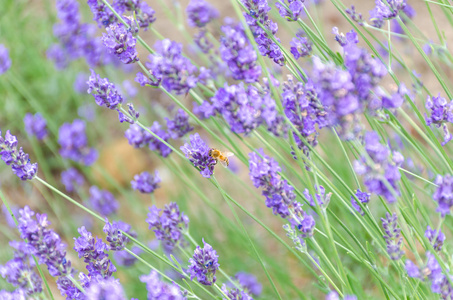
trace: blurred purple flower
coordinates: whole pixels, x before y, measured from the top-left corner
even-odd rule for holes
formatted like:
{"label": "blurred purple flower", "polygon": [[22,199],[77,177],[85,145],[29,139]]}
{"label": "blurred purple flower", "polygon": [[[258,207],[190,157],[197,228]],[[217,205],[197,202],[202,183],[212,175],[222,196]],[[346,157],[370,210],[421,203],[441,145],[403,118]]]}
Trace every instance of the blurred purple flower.
{"label": "blurred purple flower", "polygon": [[118,279],[110,278],[101,279],[91,283],[89,287],[86,290],[86,300],[125,300],[127,299],[124,293],[124,291]]}
{"label": "blurred purple flower", "polygon": [[134,176],[134,180],[132,181],[131,182],[132,188],[141,192],[142,193],[153,193],[159,186],[160,181],[161,183],[161,179],[157,170],[156,169],[154,176],[147,172],[146,171],[141,173]]}
{"label": "blurred purple flower", "polygon": [[188,22],[190,26],[195,27],[203,27],[207,25],[210,21],[219,17],[219,12],[211,5],[207,2],[203,0],[191,0],[186,9],[186,13],[188,18]]}
{"label": "blurred purple flower", "polygon": [[234,275],[235,279],[237,279],[241,287],[246,291],[253,295],[258,296],[261,294],[262,290],[262,284],[258,282],[257,278],[252,274],[249,274],[245,272],[239,272]]}
{"label": "blurred purple flower", "polygon": [[326,208],[329,204],[332,193],[325,194],[325,188],[321,185],[317,186],[315,186],[315,190],[316,192],[315,196],[316,200],[316,204],[313,197],[308,189],[305,189],[303,193],[306,198],[310,203],[311,207],[315,207],[318,205],[322,208]]}
{"label": "blurred purple flower", "polygon": [[438,204],[436,211],[440,213],[443,219],[447,214],[450,214],[450,210],[453,205],[453,176],[447,174],[447,175],[443,176],[439,175],[436,178],[435,182],[438,186],[436,190],[433,195],[433,200],[437,202]]}
{"label": "blurred purple flower", "polygon": [[145,130],[143,128],[136,124],[131,124],[129,128],[125,131],[125,136],[128,140],[129,144],[133,146],[135,148],[142,148],[149,144],[152,138],[152,134]]}
{"label": "blurred purple flower", "polygon": [[[284,18],[289,21],[296,21],[300,18],[304,16],[305,16],[304,5],[304,1],[306,0],[291,0],[283,1],[285,0],[281,0],[275,3],[275,4],[278,10],[279,10],[279,14]],[[281,3],[282,1],[284,5]],[[288,4],[285,3],[288,2]]]}
{"label": "blurred purple flower", "polygon": [[88,140],[86,134],[86,127],[85,122],[79,119],[75,119],[72,123],[64,123],[59,129],[59,134],[58,141],[61,147],[60,152],[61,156],[81,163],[87,166],[93,164],[96,160],[98,156],[97,151],[93,148],[88,148]]}
{"label": "blurred purple flower", "polygon": [[165,118],[165,119],[167,123],[167,128],[170,135],[172,139],[177,139],[182,137],[186,134],[194,129],[189,123],[189,115],[182,110],[183,109],[178,109],[174,119],[172,120]]}
{"label": "blurred purple flower", "polygon": [[160,299],[162,300],[166,299],[170,300],[185,300],[187,299],[184,294],[180,289],[175,283],[168,284],[160,280],[160,277],[156,271],[152,270],[149,275],[144,275],[140,276],[140,281],[146,284],[146,288],[148,292],[148,299],[156,300]]}
{"label": "blurred purple flower", "polygon": [[444,141],[442,142],[442,146],[449,142],[453,137],[449,131],[446,123],[453,123],[453,101],[449,101],[439,95],[436,97],[428,97],[425,105],[426,109],[430,110],[430,116],[425,115],[426,125],[430,126],[433,124],[438,128],[442,126],[444,133]]}
{"label": "blurred purple flower", "polygon": [[100,213],[105,216],[108,216],[117,212],[118,208],[119,208],[119,204],[112,194],[106,190],[101,190],[96,186],[91,186],[89,190],[90,196],[89,201],[89,205],[96,211]]}
{"label": "blurred purple flower", "polygon": [[301,34],[296,34],[296,38],[295,36],[290,43],[291,49],[290,47],[290,52],[292,53],[296,60],[300,58],[301,57],[305,57],[310,55],[312,50],[312,42],[305,36]]}
{"label": "blurred purple flower", "polygon": [[36,113],[35,115],[30,114],[32,113],[27,113],[24,118],[25,129],[27,133],[34,136],[39,140],[43,140],[48,134],[47,127],[47,123],[40,113]]}
{"label": "blurred purple flower", "polygon": [[0,75],[4,74],[11,66],[11,58],[10,60],[8,49],[2,44],[0,44]]}
{"label": "blurred purple flower", "polygon": [[[441,251],[443,245],[446,238],[445,236],[440,230],[438,231],[434,229],[432,229],[428,224],[426,231],[425,230],[425,235],[433,246],[433,248],[437,251]],[[435,242],[434,240],[435,238]]]}
{"label": "blurred purple flower", "polygon": [[77,169],[71,167],[71,168],[61,172],[61,183],[64,185],[67,192],[73,192],[76,188],[77,187],[83,185],[85,182],[84,178],[77,170]]}
{"label": "blurred purple flower", "polygon": [[116,87],[113,83],[109,82],[108,78],[102,78],[91,69],[91,75],[87,82],[88,88],[87,92],[93,95],[95,99],[96,104],[100,106],[104,106],[110,109],[114,110],[118,110],[118,106],[120,107],[124,100],[122,96],[118,91]]}
{"label": "blurred purple flower", "polygon": [[223,299],[228,300],[253,300],[253,298],[246,292],[234,287],[230,288],[227,287],[227,285],[223,284],[221,290],[222,288],[222,292],[228,297],[227,299],[223,298]]}
{"label": "blurred purple flower", "polygon": [[[161,156],[165,158],[166,157],[172,152],[172,149],[165,144],[160,140],[153,136],[151,136],[148,146],[150,150],[158,152]],[[165,142],[168,142],[170,136],[165,130],[161,129],[161,125],[156,121],[154,121],[152,126],[150,128],[151,131]]]}
{"label": "blurred purple flower", "polygon": [[376,0],[375,3],[376,5],[374,9],[370,11],[370,19],[373,23],[373,26],[380,28],[382,27],[384,20],[389,20],[397,17],[400,13],[407,5],[406,0]]}
{"label": "blurred purple flower", "polygon": [[403,242],[401,234],[401,230],[398,226],[397,221],[397,216],[394,212],[392,216],[387,211],[386,218],[381,218],[383,228],[385,232],[384,238],[386,242],[387,248],[387,252],[392,260],[397,260],[401,258],[404,253],[401,249],[402,243]]}
{"label": "blurred purple flower", "polygon": [[[369,203],[370,198],[371,194],[366,192],[363,192],[359,189],[358,188],[355,194],[355,195],[359,200],[361,203],[365,204]],[[361,207],[357,202],[354,197],[355,196],[351,196],[351,201],[352,205],[356,211],[360,213],[363,216],[365,214]]]}

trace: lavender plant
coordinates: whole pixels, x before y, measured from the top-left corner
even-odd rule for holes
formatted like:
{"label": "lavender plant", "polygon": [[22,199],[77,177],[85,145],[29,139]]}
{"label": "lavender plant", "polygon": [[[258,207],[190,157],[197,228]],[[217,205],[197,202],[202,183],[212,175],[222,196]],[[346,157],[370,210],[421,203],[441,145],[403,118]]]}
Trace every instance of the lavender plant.
{"label": "lavender plant", "polygon": [[447,38],[453,29],[452,4],[445,0],[425,1],[423,6],[406,0],[349,1],[345,0],[236,0],[224,1],[66,0],[48,1],[34,14],[36,3],[6,0],[2,4],[0,59],[0,159],[2,215],[0,219],[0,237],[5,247],[0,256],[0,299],[429,299],[453,299],[453,285],[450,217],[453,204],[452,117],[453,86],[449,77],[453,61]]}

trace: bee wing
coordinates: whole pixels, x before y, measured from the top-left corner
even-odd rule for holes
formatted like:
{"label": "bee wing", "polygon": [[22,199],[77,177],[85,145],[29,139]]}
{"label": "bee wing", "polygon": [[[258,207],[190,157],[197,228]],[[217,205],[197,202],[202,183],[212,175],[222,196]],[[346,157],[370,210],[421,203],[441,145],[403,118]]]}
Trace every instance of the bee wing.
{"label": "bee wing", "polygon": [[234,153],[228,152],[223,152],[224,156],[229,157],[234,156]]}
{"label": "bee wing", "polygon": [[226,168],[228,166],[226,162],[227,161],[222,160],[218,160],[221,164],[222,166]]}

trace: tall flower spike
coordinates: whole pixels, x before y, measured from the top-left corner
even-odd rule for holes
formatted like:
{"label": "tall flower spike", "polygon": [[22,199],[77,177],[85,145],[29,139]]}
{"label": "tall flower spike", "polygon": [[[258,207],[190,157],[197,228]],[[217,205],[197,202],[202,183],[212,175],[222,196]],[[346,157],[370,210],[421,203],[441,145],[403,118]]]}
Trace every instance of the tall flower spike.
{"label": "tall flower spike", "polygon": [[[150,150],[155,151],[156,151],[163,157],[167,157],[172,151],[172,149],[165,144],[160,140],[153,136],[152,135],[150,141],[148,145]],[[153,124],[150,129],[150,130],[164,141],[168,143],[170,136],[165,130],[161,129],[161,125],[156,121],[155,120]]]}
{"label": "tall flower spike", "polygon": [[309,200],[310,204],[312,207],[316,207],[318,205],[322,208],[326,208],[329,204],[332,193],[325,194],[325,188],[321,185],[317,186],[315,186],[315,191],[316,189],[317,194],[315,194],[316,202],[315,204],[315,200],[310,193],[308,189],[305,189],[303,195]]}
{"label": "tall flower spike", "polygon": [[296,21],[300,18],[304,16],[305,16],[304,5],[304,0],[289,0],[285,1],[283,0],[279,0],[281,1],[275,3],[276,6],[279,11],[279,14],[284,18],[289,21]]}
{"label": "tall flower spike", "polygon": [[305,57],[310,55],[312,50],[312,43],[307,37],[302,34],[296,34],[296,38],[295,36],[290,43],[290,47],[291,45],[290,51],[293,55],[296,60],[300,58],[301,57]]}
{"label": "tall flower spike", "polygon": [[16,137],[12,135],[9,130],[7,130],[4,138],[3,138],[0,130],[0,152],[1,158],[7,165],[11,166],[13,173],[18,176],[22,180],[29,180],[33,179],[36,175],[38,170],[37,163],[30,164],[29,155],[23,152],[22,147],[17,149],[18,142]]}
{"label": "tall flower spike", "polygon": [[85,122],[79,119],[75,119],[72,123],[64,123],[59,129],[59,134],[58,141],[61,147],[60,152],[61,156],[84,164],[88,166],[94,163],[97,159],[98,155],[97,151],[93,148],[88,148],[88,139],[86,135],[86,126]]}
{"label": "tall flower spike", "polygon": [[448,102],[445,98],[441,97],[440,94],[436,97],[428,97],[425,106],[430,112],[430,116],[425,115],[426,125],[430,126],[433,124],[438,128],[442,126],[444,133],[444,141],[442,142],[442,146],[449,142],[453,137],[449,131],[446,123],[453,123],[453,101]]}
{"label": "tall flower spike", "polygon": [[116,55],[123,63],[128,64],[133,63],[139,60],[138,55],[136,48],[136,39],[133,35],[130,29],[126,28],[126,26],[122,23],[118,23],[114,24],[110,24],[106,29],[107,33],[103,33],[102,40],[105,46],[109,49],[110,53]]}
{"label": "tall flower spike", "polygon": [[91,186],[89,190],[90,194],[89,203],[92,208],[103,215],[108,216],[112,214],[116,213],[119,207],[119,203],[115,199],[113,195],[109,191],[105,190],[101,190],[96,186]]}
{"label": "tall flower spike", "polygon": [[168,131],[172,139],[177,139],[182,137],[186,134],[194,129],[189,123],[189,115],[182,110],[183,109],[178,109],[177,114],[176,114],[174,119],[172,120],[165,118],[167,125]]}
{"label": "tall flower spike", "polygon": [[110,278],[98,280],[90,284],[90,285],[86,290],[86,300],[98,300],[102,299],[109,300],[125,300],[127,299],[124,292],[123,288],[120,283],[118,279]]}
{"label": "tall flower spike", "polygon": [[373,22],[374,26],[379,28],[382,27],[384,20],[389,20],[397,17],[400,13],[407,5],[406,0],[376,0],[375,3],[376,5],[374,9],[370,11],[370,20]]}
{"label": "tall flower spike", "polygon": [[184,294],[180,289],[175,283],[169,284],[166,283],[161,280],[159,275],[156,271],[152,270],[149,275],[144,275],[140,276],[140,281],[146,284],[146,288],[148,292],[148,299],[160,299],[183,300],[187,299]]}
{"label": "tall flower spike", "polygon": [[177,203],[173,202],[168,205],[167,204],[160,215],[161,209],[159,209],[154,205],[149,208],[148,218],[145,220],[149,225],[149,229],[152,229],[155,233],[157,239],[162,241],[167,250],[171,252],[173,248],[184,242],[183,233],[188,228],[189,218],[184,213],[179,210]]}
{"label": "tall flower spike", "polygon": [[253,298],[246,292],[234,287],[229,289],[225,284],[223,284],[221,290],[222,288],[222,292],[228,297],[226,300],[253,300]]}
{"label": "tall flower spike", "polygon": [[138,125],[136,124],[131,124],[129,128],[125,131],[125,136],[128,140],[129,144],[133,146],[135,148],[142,148],[149,144],[152,138],[152,134],[147,131]]}
{"label": "tall flower spike", "polygon": [[197,132],[193,135],[189,135],[190,143],[186,143],[180,148],[187,158],[191,161],[194,166],[200,170],[200,174],[205,178],[209,178],[213,175],[214,171],[214,167],[217,161],[209,155],[210,148],[201,138]]}
{"label": "tall flower spike", "polygon": [[37,113],[34,115],[27,113],[24,118],[25,130],[26,130],[28,134],[35,136],[38,140],[43,140],[48,134],[47,127],[47,123],[40,113]]}
{"label": "tall flower spike", "polygon": [[433,248],[437,251],[441,251],[443,245],[446,238],[445,236],[440,230],[438,231],[434,229],[432,229],[428,224],[426,231],[425,230],[425,235],[433,246]]}
{"label": "tall flower spike", "polygon": [[105,227],[104,225],[103,230],[107,235],[106,240],[109,244],[111,250],[115,251],[119,251],[124,249],[125,245],[129,242],[128,236],[127,238],[120,229],[121,225],[117,222],[113,221],[115,222],[110,223],[106,217],[105,219],[105,223],[106,221]]}
{"label": "tall flower spike", "polygon": [[262,284],[258,282],[257,278],[252,274],[250,274],[243,272],[237,272],[234,277],[237,280],[242,288],[249,293],[258,296],[261,294],[262,290]]}
{"label": "tall flower spike", "polygon": [[152,193],[159,187],[159,183],[161,182],[158,171],[156,169],[154,176],[147,172],[146,171],[141,173],[134,176],[134,180],[132,181],[131,182],[132,188],[141,192],[142,193]]}
{"label": "tall flower spike", "polygon": [[11,58],[10,60],[8,49],[2,44],[0,44],[0,75],[4,74],[11,66]]}
{"label": "tall flower spike", "polygon": [[186,13],[188,17],[188,22],[190,26],[195,27],[203,27],[210,22],[210,21],[219,17],[219,12],[212,6],[207,2],[203,0],[191,0],[189,4],[186,9]]}
{"label": "tall flower spike", "polygon": [[[359,200],[361,203],[365,204],[369,203],[370,198],[371,194],[369,193],[363,192],[359,189],[357,189],[357,191],[355,194],[355,195]],[[365,213],[357,202],[354,196],[351,196],[351,201],[352,205],[356,211],[360,213],[363,216]]]}
{"label": "tall flower spike", "polygon": [[441,214],[442,218],[451,213],[450,210],[453,205],[453,176],[447,174],[447,175],[443,176],[439,175],[436,178],[435,182],[438,186],[436,190],[433,195],[433,200],[437,202],[438,204],[436,211]]}
{"label": "tall flower spike", "polygon": [[194,252],[193,257],[189,259],[189,266],[188,271],[191,276],[191,281],[196,277],[198,281],[202,284],[207,285],[211,285],[216,282],[216,278],[215,274],[219,267],[218,260],[218,256],[215,250],[207,243],[203,240],[204,247],[197,246]]}
{"label": "tall flower spike", "polygon": [[75,190],[77,186],[79,186],[83,185],[85,181],[83,176],[74,168],[69,168],[69,169],[62,172],[61,175],[61,182],[65,187],[66,191],[71,192]]}
{"label": "tall flower spike", "polygon": [[113,83],[109,82],[108,78],[102,78],[91,69],[91,75],[87,82],[88,88],[87,92],[93,95],[95,99],[96,104],[100,106],[104,106],[112,110],[116,110],[120,107],[124,100],[122,96],[118,91],[116,87]]}
{"label": "tall flower spike", "polygon": [[397,220],[397,216],[394,212],[392,216],[390,213],[386,213],[386,218],[381,218],[383,228],[386,234],[384,236],[387,246],[387,252],[392,260],[399,260],[404,253],[401,249],[402,243],[403,241],[400,232],[402,230],[398,227]]}

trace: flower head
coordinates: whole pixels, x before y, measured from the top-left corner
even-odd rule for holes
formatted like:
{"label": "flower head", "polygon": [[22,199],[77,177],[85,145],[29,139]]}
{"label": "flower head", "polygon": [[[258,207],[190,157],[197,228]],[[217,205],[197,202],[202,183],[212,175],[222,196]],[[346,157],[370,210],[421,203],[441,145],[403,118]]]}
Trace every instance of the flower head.
{"label": "flower head", "polygon": [[118,279],[110,277],[105,279],[97,280],[91,283],[89,287],[86,290],[86,300],[99,300],[101,299],[106,300],[125,300],[127,299],[125,295],[122,287]]}
{"label": "flower head", "polygon": [[0,75],[6,72],[11,66],[11,58],[10,60],[8,49],[2,44],[0,44]]}
{"label": "flower head", "polygon": [[34,115],[27,113],[24,118],[25,130],[26,130],[28,134],[33,135],[39,140],[43,140],[47,135],[48,134],[47,129],[47,124],[46,120],[42,117],[40,113],[37,113]]}
{"label": "flower head", "polygon": [[280,2],[276,2],[275,4],[278,10],[279,10],[279,14],[284,18],[289,21],[297,21],[297,20],[305,15],[304,6],[304,0],[290,0],[284,1],[282,0],[282,2],[287,2],[289,3],[284,5]]}
{"label": "flower head", "polygon": [[200,173],[203,177],[208,178],[212,175],[214,171],[214,167],[217,161],[209,155],[210,148],[201,138],[197,132],[193,135],[189,135],[190,143],[185,143],[180,149],[185,155],[192,163],[196,168],[200,169]]}
{"label": "flower head", "polygon": [[223,284],[222,286],[222,290],[224,294],[228,297],[227,299],[223,298],[226,300],[253,300],[253,298],[245,291],[243,291],[237,288],[228,288],[227,285]]}
{"label": "flower head", "polygon": [[87,81],[88,89],[88,93],[93,95],[95,99],[96,104],[100,106],[104,106],[110,109],[117,110],[124,100],[122,96],[118,91],[116,87],[113,83],[109,82],[108,78],[102,78],[91,69],[91,75]]}
{"label": "flower head", "polygon": [[203,0],[191,0],[188,6],[187,5],[186,11],[188,18],[188,22],[190,26],[195,27],[203,27],[212,20],[219,17],[219,12],[207,2]]}
{"label": "flower head", "polygon": [[133,35],[130,29],[126,28],[126,26],[122,23],[118,23],[114,24],[111,24],[106,28],[107,34],[103,33],[102,40],[105,46],[109,49],[110,53],[115,54],[123,63],[128,64],[133,63],[139,60],[138,55],[136,48],[136,39]]}
{"label": "flower head", "polygon": [[300,57],[304,57],[309,56],[312,50],[312,42],[305,36],[301,34],[297,34],[296,37],[294,37],[290,43],[291,48],[290,49],[291,52],[296,60],[300,58]]}
{"label": "flower head", "polygon": [[394,212],[392,216],[390,213],[386,213],[386,218],[381,218],[383,228],[385,232],[384,238],[386,242],[387,246],[387,252],[392,260],[399,260],[404,253],[401,249],[402,243],[401,230],[398,226],[397,221],[397,216]]}
{"label": "flower head", "polygon": [[88,148],[88,140],[86,134],[86,126],[85,122],[79,119],[75,119],[72,123],[64,123],[59,129],[59,134],[58,141],[61,147],[60,152],[61,156],[84,164],[88,166],[92,164],[96,161],[98,155],[97,151],[93,148]]}
{"label": "flower head", "polygon": [[[366,204],[369,202],[371,194],[366,192],[363,192],[359,189],[357,189],[357,191],[355,195],[358,198],[361,203]],[[362,209],[360,205],[356,201],[354,196],[351,196],[351,201],[352,205],[356,211],[360,213],[363,216],[365,214]]]}
{"label": "flower head", "polygon": [[237,272],[234,277],[239,283],[242,288],[249,293],[258,296],[261,294],[262,290],[262,285],[253,274],[249,274],[244,272]]}
{"label": "flower head", "polygon": [[131,182],[132,188],[141,192],[142,193],[153,193],[159,186],[159,182],[161,182],[158,171],[156,169],[154,176],[147,172],[146,171],[141,173],[134,176],[134,180],[132,181]]}
{"label": "flower head", "polygon": [[153,138],[152,134],[147,131],[138,125],[136,124],[131,124],[129,128],[125,131],[125,136],[128,140],[129,144],[133,146],[135,148],[142,148],[149,144],[152,138]]}
{"label": "flower head", "polygon": [[165,118],[167,125],[168,131],[172,139],[177,139],[182,137],[186,134],[194,129],[188,122],[189,118],[188,114],[183,111],[185,110],[179,109],[178,108],[177,114],[176,114],[174,119],[172,120]]}
{"label": "flower head", "polygon": [[207,243],[203,239],[204,247],[202,248],[199,246],[195,249],[193,257],[189,259],[189,267],[188,271],[191,276],[191,281],[196,277],[198,281],[202,284],[207,285],[211,285],[216,282],[216,278],[215,274],[219,267],[218,260],[218,256],[215,250]]}
{"label": "flower head", "polygon": [[36,176],[38,167],[37,168],[37,163],[30,164],[29,155],[23,152],[22,147],[17,149],[18,142],[16,136],[11,135],[9,129],[6,133],[4,138],[3,138],[0,130],[0,154],[1,158],[7,165],[11,166],[13,173],[18,176],[22,180],[31,180]]}
{"label": "flower head", "polygon": [[374,26],[380,28],[385,20],[389,20],[394,18],[398,16],[399,14],[407,5],[406,0],[376,0],[375,3],[376,5],[374,9],[370,11],[370,19],[374,24]]}
{"label": "flower head", "polygon": [[140,281],[146,283],[146,288],[148,292],[148,299],[157,300],[159,299],[186,300],[184,293],[180,289],[175,283],[169,284],[166,283],[161,280],[159,275],[156,271],[152,270],[149,275],[144,275],[140,276]]}
{"label": "flower head", "polygon": [[119,203],[115,199],[113,195],[107,190],[101,190],[96,186],[91,186],[89,190],[90,194],[89,203],[92,208],[96,211],[106,216],[116,213],[119,207]]}
{"label": "flower head", "polygon": [[[111,250],[115,251],[119,251],[124,249],[125,245],[129,242],[129,238],[124,235],[122,230],[127,227],[130,231],[130,226],[127,224],[120,221],[118,222],[113,221],[115,222],[110,223],[106,217],[105,219],[106,223],[104,227],[103,226],[103,230],[107,235],[106,240],[109,244]],[[128,230],[123,230],[126,231]]]}
{"label": "flower head", "polygon": [[83,176],[74,168],[69,168],[69,169],[62,172],[61,175],[61,182],[65,187],[66,191],[71,192],[75,190],[76,186],[80,186],[84,184],[85,181]]}
{"label": "flower head", "polygon": [[450,209],[453,205],[453,176],[449,175],[442,176],[438,175],[436,178],[435,182],[438,186],[436,190],[433,195],[433,199],[438,203],[438,206],[435,212],[439,212],[443,218],[448,214],[450,214]]}
{"label": "flower head", "polygon": [[165,205],[164,209],[162,210],[153,205],[153,206],[149,208],[148,219],[147,217],[146,221],[149,225],[149,229],[152,229],[155,233],[158,240],[162,241],[166,248],[171,251],[175,247],[183,242],[183,233],[188,227],[189,219],[182,211],[181,213],[178,206],[176,202],[172,202],[172,203]]}
{"label": "flower head", "polygon": [[316,195],[315,193],[316,203],[315,200],[310,193],[309,189],[305,189],[303,195],[309,200],[310,204],[312,207],[316,207],[318,204],[321,208],[325,208],[329,204],[332,193],[325,194],[325,188],[321,185],[317,186],[315,186],[315,189],[317,193]]}
{"label": "flower head", "polygon": [[441,251],[443,245],[446,238],[445,236],[440,230],[438,231],[434,229],[432,229],[428,224],[426,231],[425,230],[425,235],[433,246],[433,248],[437,251]]}
{"label": "flower head", "polygon": [[442,142],[442,146],[449,142],[453,137],[448,130],[447,123],[453,123],[453,101],[448,102],[445,98],[441,97],[440,94],[436,97],[431,97],[433,98],[428,97],[425,105],[428,110],[430,110],[430,116],[425,115],[426,124],[430,127],[433,123],[438,128],[442,126],[444,133],[444,141]]}
{"label": "flower head", "polygon": [[[172,149],[165,144],[160,140],[153,136],[151,136],[148,146],[150,150],[156,151],[163,157],[167,157],[172,151]],[[169,140],[170,136],[165,130],[161,129],[161,124],[160,126],[159,122],[155,121],[151,127],[150,130],[164,141],[166,142]]]}

